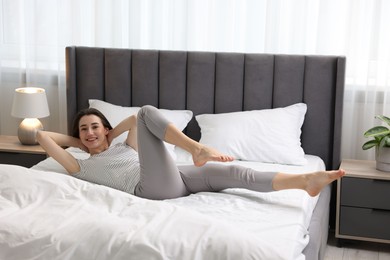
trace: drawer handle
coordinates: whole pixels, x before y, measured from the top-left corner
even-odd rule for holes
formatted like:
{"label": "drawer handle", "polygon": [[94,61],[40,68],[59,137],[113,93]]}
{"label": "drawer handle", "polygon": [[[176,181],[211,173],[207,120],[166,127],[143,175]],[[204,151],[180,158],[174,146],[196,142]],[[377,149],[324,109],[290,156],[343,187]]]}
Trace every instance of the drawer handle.
{"label": "drawer handle", "polygon": [[372,211],[375,212],[380,212],[389,213],[390,211],[390,210],[382,209],[373,208]]}

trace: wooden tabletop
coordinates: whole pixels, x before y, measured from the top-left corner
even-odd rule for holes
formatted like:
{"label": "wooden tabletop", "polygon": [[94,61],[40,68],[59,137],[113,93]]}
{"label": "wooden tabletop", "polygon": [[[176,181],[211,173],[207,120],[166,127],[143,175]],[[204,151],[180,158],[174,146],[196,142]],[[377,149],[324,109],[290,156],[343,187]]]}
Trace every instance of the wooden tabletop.
{"label": "wooden tabletop", "polygon": [[39,145],[25,145],[21,144],[17,136],[14,136],[0,135],[0,152],[21,153],[43,154],[47,154],[46,153],[43,148]]}
{"label": "wooden tabletop", "polygon": [[344,159],[341,164],[340,167],[346,171],[346,175],[345,176],[355,177],[366,178],[375,179],[390,180],[390,172],[386,172],[377,170],[376,167],[376,163],[375,161],[367,160],[360,160]]}

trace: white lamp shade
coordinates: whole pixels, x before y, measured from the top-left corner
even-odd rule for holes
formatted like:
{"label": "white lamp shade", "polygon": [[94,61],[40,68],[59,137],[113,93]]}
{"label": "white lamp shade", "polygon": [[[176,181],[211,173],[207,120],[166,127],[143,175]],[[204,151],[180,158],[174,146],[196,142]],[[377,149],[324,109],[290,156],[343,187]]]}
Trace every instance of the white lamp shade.
{"label": "white lamp shade", "polygon": [[12,108],[11,114],[15,117],[22,118],[41,118],[46,117],[50,115],[46,95],[45,90],[41,88],[35,88],[30,87],[26,88],[19,88],[15,90]]}

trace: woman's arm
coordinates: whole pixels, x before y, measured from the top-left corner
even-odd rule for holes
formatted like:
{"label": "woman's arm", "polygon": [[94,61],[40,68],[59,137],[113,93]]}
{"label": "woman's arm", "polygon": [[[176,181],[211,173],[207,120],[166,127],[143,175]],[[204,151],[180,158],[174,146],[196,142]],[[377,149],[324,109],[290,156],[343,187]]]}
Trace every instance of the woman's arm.
{"label": "woman's arm", "polygon": [[80,171],[80,167],[76,159],[68,152],[61,147],[77,147],[85,150],[85,147],[81,143],[80,139],[69,136],[62,134],[52,132],[44,131],[37,131],[37,140],[39,143],[48,154],[48,155],[52,157],[66,169],[68,173],[72,174]]}
{"label": "woman's arm", "polygon": [[111,130],[108,136],[108,141],[110,145],[112,141],[112,140],[120,135],[125,132],[128,131],[127,140],[126,138],[126,143],[130,146],[135,150],[138,151],[137,138],[137,119],[136,115],[133,115],[128,117],[121,122],[115,127]]}

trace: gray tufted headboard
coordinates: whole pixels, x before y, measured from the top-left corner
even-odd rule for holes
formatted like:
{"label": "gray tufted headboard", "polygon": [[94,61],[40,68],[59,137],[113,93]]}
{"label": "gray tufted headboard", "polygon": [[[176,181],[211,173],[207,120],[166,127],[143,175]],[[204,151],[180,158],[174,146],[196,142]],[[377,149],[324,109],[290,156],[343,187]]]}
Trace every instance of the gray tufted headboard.
{"label": "gray tufted headboard", "polygon": [[[140,106],[148,104],[167,109],[188,109],[193,111],[195,115],[205,113],[216,113],[281,107],[300,102],[306,103],[308,108],[301,134],[302,145],[306,153],[320,156],[325,162],[327,169],[339,168],[340,160],[341,127],[346,58],[337,56],[284,55],[228,53],[141,50],[82,47],[66,47],[66,65],[68,125],[70,129],[77,110],[88,107],[88,99],[99,99],[121,106]],[[335,208],[330,209],[331,189],[330,185],[322,191],[310,222],[309,230],[310,242],[303,252],[307,259],[323,259],[327,243],[329,223],[334,224]],[[185,131],[191,137],[199,141],[201,131],[194,118]],[[334,218],[329,221],[329,215]]]}
{"label": "gray tufted headboard", "polygon": [[[307,103],[308,109],[302,131],[302,145],[306,153],[320,156],[324,161],[328,169],[338,168],[340,162],[341,122],[346,58],[337,56],[283,55],[171,51],[117,49],[107,48],[77,47],[66,47],[66,68],[68,116],[69,128],[77,111],[88,106],[88,99],[93,98],[124,106],[140,106],[148,104],[167,109],[188,109],[193,111],[195,115],[203,113],[216,113],[281,107],[300,102]],[[197,141],[200,137],[200,130],[194,118],[186,128],[186,133]]]}

